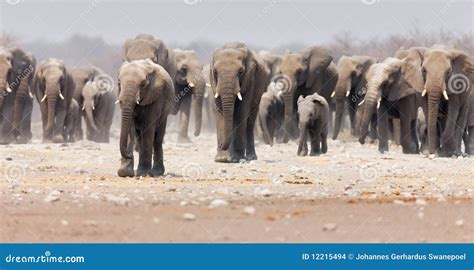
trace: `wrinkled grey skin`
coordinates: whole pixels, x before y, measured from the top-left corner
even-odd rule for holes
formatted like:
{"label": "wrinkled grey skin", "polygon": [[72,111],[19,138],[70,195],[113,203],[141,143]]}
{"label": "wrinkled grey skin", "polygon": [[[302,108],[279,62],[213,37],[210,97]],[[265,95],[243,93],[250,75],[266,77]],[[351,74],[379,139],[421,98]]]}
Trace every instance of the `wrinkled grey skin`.
{"label": "wrinkled grey skin", "polygon": [[[93,81],[95,77],[103,73],[103,71],[98,68],[94,66],[83,66],[75,68],[71,68],[70,71],[71,74],[75,83],[74,98],[78,103],[80,109],[83,108],[84,101],[82,93],[84,87],[86,83]],[[75,138],[78,140],[82,140],[83,136],[82,121],[79,121],[77,127],[75,128],[76,132]],[[84,119],[86,116],[84,114]]]}
{"label": "wrinkled grey skin", "polygon": [[32,54],[15,47],[7,49],[0,49],[0,127],[1,125],[0,139],[1,143],[9,143],[13,142],[20,143],[26,143],[32,138],[31,127],[31,115],[33,104],[33,98],[32,89],[33,79],[36,67],[36,60]]}
{"label": "wrinkled grey skin", "polygon": [[261,100],[259,105],[258,118],[258,122],[260,126],[264,143],[272,146],[275,138],[278,132],[283,127],[284,117],[284,104],[283,97],[279,93],[275,86],[275,83],[270,83],[266,92],[262,94]]}
{"label": "wrinkled grey skin", "polygon": [[[123,63],[120,69],[118,78],[119,82],[119,94],[118,99],[121,105],[122,110],[121,115],[120,148],[121,158],[121,165],[118,171],[120,177],[144,176],[148,175],[153,177],[163,175],[165,170],[163,159],[163,150],[162,145],[166,127],[167,118],[171,107],[174,90],[173,80],[163,67],[154,63],[149,59],[144,60],[137,60]],[[135,130],[139,155],[139,160],[136,175],[134,171],[132,144],[129,141],[132,126]]]}
{"label": "wrinkled grey skin", "polygon": [[277,81],[285,81],[289,79],[290,83],[284,82],[285,85],[289,85],[289,88],[283,90],[283,97],[285,105],[285,122],[283,142],[288,142],[289,138],[298,138],[298,121],[296,113],[297,109],[297,100],[299,96],[305,96],[317,93],[324,97],[329,104],[331,104],[331,95],[336,85],[338,78],[337,70],[335,64],[331,62],[333,58],[328,50],[319,46],[313,46],[303,50],[299,53],[288,53],[284,55],[280,68],[281,77]]}
{"label": "wrinkled grey skin", "polygon": [[272,78],[280,72],[280,66],[283,59],[282,56],[272,53],[271,52],[262,50],[263,51],[259,51],[259,56],[264,64],[265,64],[267,68],[270,72],[270,78]]}
{"label": "wrinkled grey skin", "polygon": [[35,75],[34,83],[35,87],[36,98],[39,104],[42,116],[43,130],[43,142],[51,142],[60,143],[66,140],[64,132],[66,115],[69,109],[74,92],[75,84],[71,75],[62,61],[51,57],[50,59],[43,61],[39,66]]}
{"label": "wrinkled grey skin", "polygon": [[[467,121],[467,117],[469,113],[469,97],[472,89],[466,86],[473,83],[473,59],[462,51],[447,49],[440,46],[435,46],[424,51],[422,68],[424,77],[424,89],[426,89],[426,94],[423,99],[423,108],[427,118],[428,128],[428,149],[430,154],[436,154],[447,157],[461,154],[461,141]],[[455,76],[462,76],[470,81],[468,82],[459,84],[459,80],[454,80]],[[444,96],[448,95],[448,101]],[[441,127],[441,131],[437,130]],[[437,135],[441,132],[441,136]]]}
{"label": "wrinkled grey skin", "polygon": [[244,44],[235,42],[236,43],[229,43],[214,52],[210,70],[210,79],[215,99],[213,107],[216,118],[217,144],[217,153],[215,157],[215,162],[238,162],[242,159],[251,160],[257,159],[254,141],[254,128],[261,97],[269,81],[269,71],[255,53]]}
{"label": "wrinkled grey skin", "polygon": [[300,134],[297,156],[306,156],[308,153],[307,141],[310,140],[311,149],[310,150],[310,155],[315,156],[326,153],[328,148],[327,146],[327,142],[329,119],[329,106],[325,98],[316,93],[303,98],[301,95],[298,99],[298,110]]}
{"label": "wrinkled grey skin", "polygon": [[82,111],[85,112],[85,120],[87,128],[87,139],[90,140],[101,143],[109,143],[109,138],[110,128],[112,124],[115,108],[116,95],[112,89],[110,89],[110,85],[104,85],[100,80],[96,80],[86,83],[82,91],[82,98],[83,102]]}
{"label": "wrinkled grey skin", "polygon": [[400,118],[400,142],[404,154],[415,154],[419,153],[419,149],[418,140],[416,132],[417,110],[419,106],[419,96],[422,91],[423,81],[421,70],[421,54],[415,49],[410,50],[404,50],[396,53],[397,58],[387,58],[381,63],[373,64],[370,68],[367,74],[367,91],[362,106],[361,104],[362,115],[360,123],[358,123],[359,131],[359,142],[363,144],[368,130],[368,124],[374,112],[377,112],[378,131],[379,143],[379,151],[382,153],[388,150],[389,118]]}
{"label": "wrinkled grey skin", "polygon": [[355,116],[358,105],[363,99],[365,95],[365,90],[364,88],[366,84],[365,76],[371,65],[377,62],[375,58],[367,56],[342,56],[339,60],[337,65],[338,79],[333,95],[333,99],[335,102],[335,110],[336,110],[332,140],[337,139],[342,123],[344,112],[347,106],[351,127],[351,134],[355,136]]}
{"label": "wrinkled grey skin", "polygon": [[195,125],[194,136],[199,136],[202,124],[202,110],[206,84],[205,79],[202,74],[203,68],[203,64],[197,53],[193,50],[189,50],[173,49],[176,58],[177,70],[174,83],[175,83],[175,94],[174,98],[178,108],[180,125],[178,137],[178,143],[189,143],[191,142],[188,136],[188,131],[191,108],[193,108],[193,112],[195,119]]}
{"label": "wrinkled grey skin", "polygon": [[465,131],[463,136],[463,140],[465,148],[465,153],[469,155],[473,155],[474,153],[474,86],[472,83],[471,85],[471,93],[469,96],[469,112],[467,117],[467,121]]}
{"label": "wrinkled grey skin", "polygon": [[78,126],[78,122],[82,121],[81,120],[81,117],[80,110],[78,102],[74,99],[72,99],[71,102],[70,107],[66,115],[65,122],[64,134],[65,142],[75,142],[76,129]]}

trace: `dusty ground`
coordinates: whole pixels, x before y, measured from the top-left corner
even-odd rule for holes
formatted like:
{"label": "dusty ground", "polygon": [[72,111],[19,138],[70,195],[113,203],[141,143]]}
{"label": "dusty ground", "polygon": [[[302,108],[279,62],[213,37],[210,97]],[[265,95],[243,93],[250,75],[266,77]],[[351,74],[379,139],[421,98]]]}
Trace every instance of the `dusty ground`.
{"label": "dusty ground", "polygon": [[72,144],[42,144],[36,139],[33,144],[0,146],[0,242],[474,242],[473,192],[474,158],[430,158],[423,156],[402,155],[400,148],[391,146],[391,152],[381,155],[376,150],[376,145],[360,145],[354,141],[330,141],[328,154],[317,157],[296,157],[296,143],[271,147],[257,144],[258,161],[240,164],[221,164],[212,162],[215,152],[215,135],[205,135],[194,139],[192,145],[175,145],[176,133],[166,136],[165,155],[166,176],[159,178],[120,178],[116,176],[119,160],[117,137],[111,144],[98,144],[82,140]]}

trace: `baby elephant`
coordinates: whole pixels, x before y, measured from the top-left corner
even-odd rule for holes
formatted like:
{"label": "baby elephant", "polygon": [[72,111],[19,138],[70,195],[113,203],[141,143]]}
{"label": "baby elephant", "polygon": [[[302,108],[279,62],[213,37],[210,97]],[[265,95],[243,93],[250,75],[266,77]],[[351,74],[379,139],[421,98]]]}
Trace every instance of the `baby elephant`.
{"label": "baby elephant", "polygon": [[[163,162],[163,150],[162,145],[166,127],[166,122],[172,101],[174,90],[172,79],[166,70],[161,66],[156,64],[149,59],[144,60],[137,60],[123,63],[119,72],[119,92],[118,101],[121,105],[121,124],[120,141],[121,165],[118,171],[120,177],[144,176],[148,175],[153,177],[163,175],[165,170]],[[139,158],[137,171],[134,175],[133,157],[133,153],[130,141],[134,141],[133,137],[137,140]]]}
{"label": "baby elephant", "polygon": [[311,148],[310,155],[313,156],[328,152],[327,151],[327,140],[329,116],[329,107],[326,99],[316,93],[303,98],[301,95],[298,99],[298,108],[300,135],[297,156],[306,156],[308,151],[307,146],[307,136],[309,135],[311,142]]}

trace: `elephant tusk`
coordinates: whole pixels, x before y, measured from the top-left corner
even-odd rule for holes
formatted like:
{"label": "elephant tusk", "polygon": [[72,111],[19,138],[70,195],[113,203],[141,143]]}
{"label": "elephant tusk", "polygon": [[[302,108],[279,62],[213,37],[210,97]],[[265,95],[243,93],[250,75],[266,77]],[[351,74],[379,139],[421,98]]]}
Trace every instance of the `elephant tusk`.
{"label": "elephant tusk", "polygon": [[347,98],[350,94],[350,90],[346,91],[346,96]]}
{"label": "elephant tusk", "polygon": [[421,95],[423,97],[426,95],[427,91],[428,90],[424,89]]}
{"label": "elephant tusk", "polygon": [[335,96],[335,92],[334,90],[331,94],[330,98],[331,96],[331,98]]}
{"label": "elephant tusk", "polygon": [[9,94],[10,93],[12,92],[12,88],[11,90],[9,83],[7,82],[6,86],[6,90]]}
{"label": "elephant tusk", "polygon": [[211,87],[211,84],[207,83],[206,82],[206,87]]}
{"label": "elephant tusk", "polygon": [[365,102],[365,99],[364,99],[357,105],[360,106]]}
{"label": "elephant tusk", "polygon": [[217,91],[214,97],[215,98],[217,99],[219,97],[219,93],[218,95]]}
{"label": "elephant tusk", "polygon": [[41,103],[45,101],[47,97],[46,93],[41,100]]}
{"label": "elephant tusk", "polygon": [[447,100],[449,100],[449,98],[446,90],[444,90],[443,93],[443,97]]}
{"label": "elephant tusk", "polygon": [[238,91],[237,96],[240,101],[242,101],[242,97],[240,92],[239,93]]}
{"label": "elephant tusk", "polygon": [[277,95],[277,96],[281,96],[283,93],[284,92],[280,90]]}
{"label": "elephant tusk", "polygon": [[85,109],[85,103],[82,107],[82,111],[86,110]]}
{"label": "elephant tusk", "polygon": [[137,99],[136,104],[138,104],[139,106],[140,102],[139,99],[138,101]]}
{"label": "elephant tusk", "polygon": [[195,85],[193,82],[191,82],[187,85],[189,85],[189,87],[193,88]]}
{"label": "elephant tusk", "polygon": [[95,110],[95,106],[92,106],[92,110]]}
{"label": "elephant tusk", "polygon": [[28,96],[29,94],[30,98],[34,98],[34,97],[31,91],[28,91]]}
{"label": "elephant tusk", "polygon": [[380,107],[381,102],[381,98],[380,97],[377,103],[377,109],[381,108]]}
{"label": "elephant tusk", "polygon": [[59,97],[63,100],[64,100],[64,97],[60,91],[59,93]]}
{"label": "elephant tusk", "polygon": [[120,100],[116,100],[115,103],[115,104],[119,104],[120,102]]}

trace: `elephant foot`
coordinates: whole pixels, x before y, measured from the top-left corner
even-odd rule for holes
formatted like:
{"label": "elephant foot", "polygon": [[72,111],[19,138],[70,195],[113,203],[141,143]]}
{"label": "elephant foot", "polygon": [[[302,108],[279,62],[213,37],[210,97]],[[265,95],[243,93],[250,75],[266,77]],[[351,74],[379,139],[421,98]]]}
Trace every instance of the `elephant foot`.
{"label": "elephant foot", "polygon": [[257,156],[255,152],[251,152],[253,153],[247,153],[246,158],[247,161],[256,160],[257,160]]}
{"label": "elephant foot", "polygon": [[64,141],[64,139],[62,135],[57,135],[53,137],[52,140],[53,143],[63,143]]}
{"label": "elephant foot", "polygon": [[298,150],[297,155],[300,156],[307,156],[308,152],[307,148],[301,147],[299,147]]}
{"label": "elephant foot", "polygon": [[379,152],[383,154],[384,153],[389,151],[388,146],[379,146],[378,151],[379,149]]}
{"label": "elephant foot", "polygon": [[322,154],[328,153],[327,152],[328,149],[327,146],[322,146],[321,151]]}
{"label": "elephant foot", "polygon": [[229,163],[231,159],[228,151],[222,150],[219,149],[215,157],[215,162],[224,163]]}
{"label": "elephant foot", "polygon": [[122,158],[121,161],[121,165],[118,171],[118,176],[121,177],[132,177],[134,176],[133,163],[133,159],[126,159]]}
{"label": "elephant foot", "polygon": [[192,141],[188,138],[190,137],[184,136],[186,137],[182,136],[178,136],[178,138],[177,143],[180,144],[192,144]]}
{"label": "elephant foot", "polygon": [[365,143],[365,138],[361,137],[360,137],[358,141],[359,141],[360,144],[364,145]]}
{"label": "elephant foot", "polygon": [[311,151],[310,154],[310,156],[317,156],[321,155],[321,151]]}
{"label": "elephant foot", "polygon": [[164,168],[163,162],[158,162],[160,163],[155,163],[151,170],[148,173],[149,176],[154,177],[162,176],[163,175],[165,171],[165,166]]}
{"label": "elephant foot", "polygon": [[247,160],[245,155],[242,150],[241,152],[235,152],[231,153],[230,158],[231,156],[230,161],[232,163],[238,163],[242,160]]}

